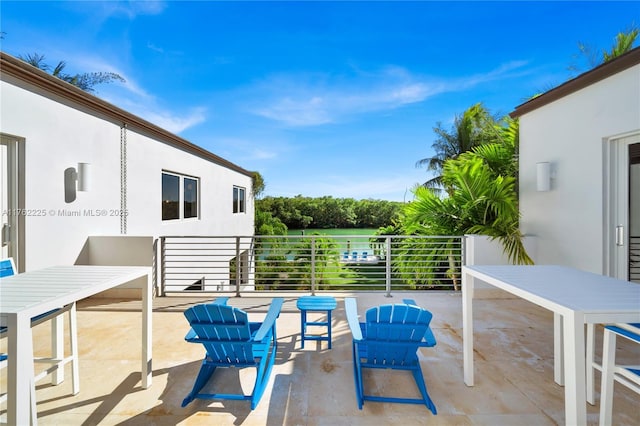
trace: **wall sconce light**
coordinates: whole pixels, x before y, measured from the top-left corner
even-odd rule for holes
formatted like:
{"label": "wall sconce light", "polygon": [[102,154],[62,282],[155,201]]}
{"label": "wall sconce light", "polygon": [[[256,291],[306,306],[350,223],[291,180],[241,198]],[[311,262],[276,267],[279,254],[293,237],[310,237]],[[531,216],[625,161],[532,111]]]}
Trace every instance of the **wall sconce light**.
{"label": "wall sconce light", "polygon": [[65,202],[68,203],[75,201],[76,197],[76,191],[81,191],[85,192],[90,190],[91,178],[91,168],[90,163],[78,163],[77,168],[72,167],[65,169],[64,174],[65,198]]}
{"label": "wall sconce light", "polygon": [[77,190],[80,191],[86,192],[90,190],[91,177],[90,173],[91,167],[90,163],[78,163],[77,170]]}
{"label": "wall sconce light", "polygon": [[549,191],[551,188],[551,180],[552,176],[551,169],[551,163],[547,162],[539,162],[536,164],[536,168],[537,186],[536,184],[537,191]]}

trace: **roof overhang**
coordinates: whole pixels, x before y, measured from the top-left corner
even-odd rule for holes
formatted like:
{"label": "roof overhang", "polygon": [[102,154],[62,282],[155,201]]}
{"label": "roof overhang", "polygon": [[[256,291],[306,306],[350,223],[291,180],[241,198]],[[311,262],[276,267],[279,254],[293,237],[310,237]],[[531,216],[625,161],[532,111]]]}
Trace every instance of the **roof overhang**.
{"label": "roof overhang", "polygon": [[509,114],[512,118],[517,118],[523,115],[580,90],[593,84],[634,66],[640,64],[640,46],[618,57],[576,77],[516,107],[514,111]]}
{"label": "roof overhang", "polygon": [[82,90],[31,65],[4,52],[0,52],[0,79],[4,80],[9,76],[46,93],[62,98],[66,101],[79,106],[101,117],[105,117],[115,123],[126,125],[128,129],[142,133],[224,167],[252,177],[255,173],[245,169],[162,128]]}

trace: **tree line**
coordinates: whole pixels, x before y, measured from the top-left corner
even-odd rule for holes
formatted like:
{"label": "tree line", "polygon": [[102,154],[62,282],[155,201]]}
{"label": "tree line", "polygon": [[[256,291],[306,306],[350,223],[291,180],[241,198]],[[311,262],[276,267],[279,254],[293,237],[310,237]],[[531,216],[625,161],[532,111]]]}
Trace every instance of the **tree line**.
{"label": "tree line", "polygon": [[[318,228],[377,228],[391,225],[398,216],[403,203],[393,201],[368,199],[358,200],[351,198],[335,198],[331,196],[316,197],[316,198],[299,195],[294,197],[276,197],[268,196],[256,200],[256,231],[264,236],[270,234],[261,232],[260,226],[269,219],[278,219],[286,228],[295,229]],[[270,226],[278,226],[271,223]]]}

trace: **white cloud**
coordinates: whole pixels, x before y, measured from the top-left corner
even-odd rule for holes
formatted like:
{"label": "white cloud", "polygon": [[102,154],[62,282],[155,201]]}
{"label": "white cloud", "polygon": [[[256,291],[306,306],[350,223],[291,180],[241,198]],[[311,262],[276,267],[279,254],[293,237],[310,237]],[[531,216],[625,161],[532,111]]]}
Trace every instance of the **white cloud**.
{"label": "white cloud", "polygon": [[272,75],[254,85],[248,92],[264,101],[254,101],[249,110],[255,114],[293,127],[321,125],[340,121],[352,115],[394,109],[410,104],[422,102],[431,97],[440,93],[461,91],[491,81],[511,76],[525,65],[525,61],[512,61],[486,73],[455,79],[440,79],[414,75],[401,67],[388,67],[378,72],[372,73],[358,72],[354,77],[319,74],[288,74]]}
{"label": "white cloud", "polygon": [[164,53],[164,49],[160,47],[158,47],[152,43],[150,42],[147,43],[147,48],[156,52],[160,53]]}
{"label": "white cloud", "polygon": [[125,17],[130,20],[133,20],[139,16],[146,15],[157,15],[163,13],[167,7],[167,1],[157,0],[126,0],[112,1],[91,0],[87,1],[65,1],[59,2],[61,6],[76,13],[86,15],[86,19],[85,23],[94,26],[100,26],[109,19],[113,17]]}
{"label": "white cloud", "polygon": [[116,89],[121,88],[130,94],[147,102],[154,101],[154,97],[146,91],[130,76],[126,72],[110,63],[99,57],[92,56],[86,53],[68,57],[67,63],[72,64],[75,70],[81,70],[81,72],[109,72],[117,74],[123,78],[126,82],[113,82],[108,85],[104,85],[95,87],[96,93],[103,92],[112,92]]}
{"label": "white cloud", "polygon": [[193,108],[190,112],[185,115],[180,116],[176,115],[169,111],[146,110],[142,109],[136,113],[147,120],[173,133],[177,134],[187,129],[205,121],[206,117],[204,108]]}
{"label": "white cloud", "polygon": [[202,107],[192,107],[188,109],[188,112],[176,113],[159,105],[155,96],[148,93],[134,82],[128,79],[126,83],[115,83],[103,87],[97,95],[106,101],[115,105],[152,123],[173,133],[177,134],[206,120],[206,108]]}
{"label": "white cloud", "polygon": [[291,147],[285,142],[278,140],[265,140],[262,138],[248,139],[229,137],[223,138],[216,138],[209,141],[207,145],[225,157],[232,158],[236,161],[244,163],[263,164],[262,161],[278,159],[282,154],[290,151]]}
{"label": "white cloud", "polygon": [[80,69],[84,72],[113,72],[124,78],[126,82],[114,82],[110,84],[100,85],[94,88],[96,95],[107,101],[163,128],[173,133],[179,133],[206,120],[206,109],[202,107],[193,107],[185,114],[177,114],[159,106],[156,96],[148,92],[125,72],[105,60],[85,54],[70,57],[68,63],[72,63],[75,68]]}
{"label": "white cloud", "polygon": [[265,150],[260,148],[256,148],[251,155],[254,158],[260,160],[268,160],[276,158],[277,156],[276,152],[272,151]]}
{"label": "white cloud", "polygon": [[530,72],[522,70],[524,66],[529,63],[526,61],[510,61],[487,73],[472,75],[452,82],[452,88],[457,88],[457,90],[461,90],[473,87],[486,82],[494,81],[499,79],[510,78]]}
{"label": "white cloud", "polygon": [[327,109],[327,102],[320,97],[316,96],[311,98],[301,99],[284,98],[274,100],[271,104],[264,107],[255,109],[253,112],[261,116],[285,123],[291,126],[300,126],[326,124],[332,122],[333,118]]}
{"label": "white cloud", "polygon": [[117,1],[101,2],[97,3],[98,7],[101,7],[101,18],[105,19],[111,16],[125,16],[132,20],[141,15],[156,15],[161,13],[166,9],[167,5],[166,1],[144,0],[131,0],[127,1]]}

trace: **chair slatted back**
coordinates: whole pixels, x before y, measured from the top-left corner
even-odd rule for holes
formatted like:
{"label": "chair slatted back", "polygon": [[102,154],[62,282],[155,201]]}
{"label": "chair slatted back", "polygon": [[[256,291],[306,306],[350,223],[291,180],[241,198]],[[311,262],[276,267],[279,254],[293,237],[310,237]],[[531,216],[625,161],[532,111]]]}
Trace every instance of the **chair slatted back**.
{"label": "chair slatted back", "polygon": [[367,310],[364,334],[367,349],[366,353],[367,363],[374,365],[381,365],[402,367],[415,365],[418,361],[417,352],[433,315],[428,311],[415,306],[396,304],[398,305],[384,305]]}
{"label": "chair slatted back", "polygon": [[15,274],[15,266],[12,258],[8,258],[6,259],[1,259],[0,262],[0,278],[8,276],[11,276]]}
{"label": "chair slatted back", "polygon": [[240,309],[225,305],[215,304],[200,304],[187,309],[184,313],[199,341],[203,344],[211,361],[223,365],[245,366],[256,365],[251,338],[252,332],[247,314]]}

